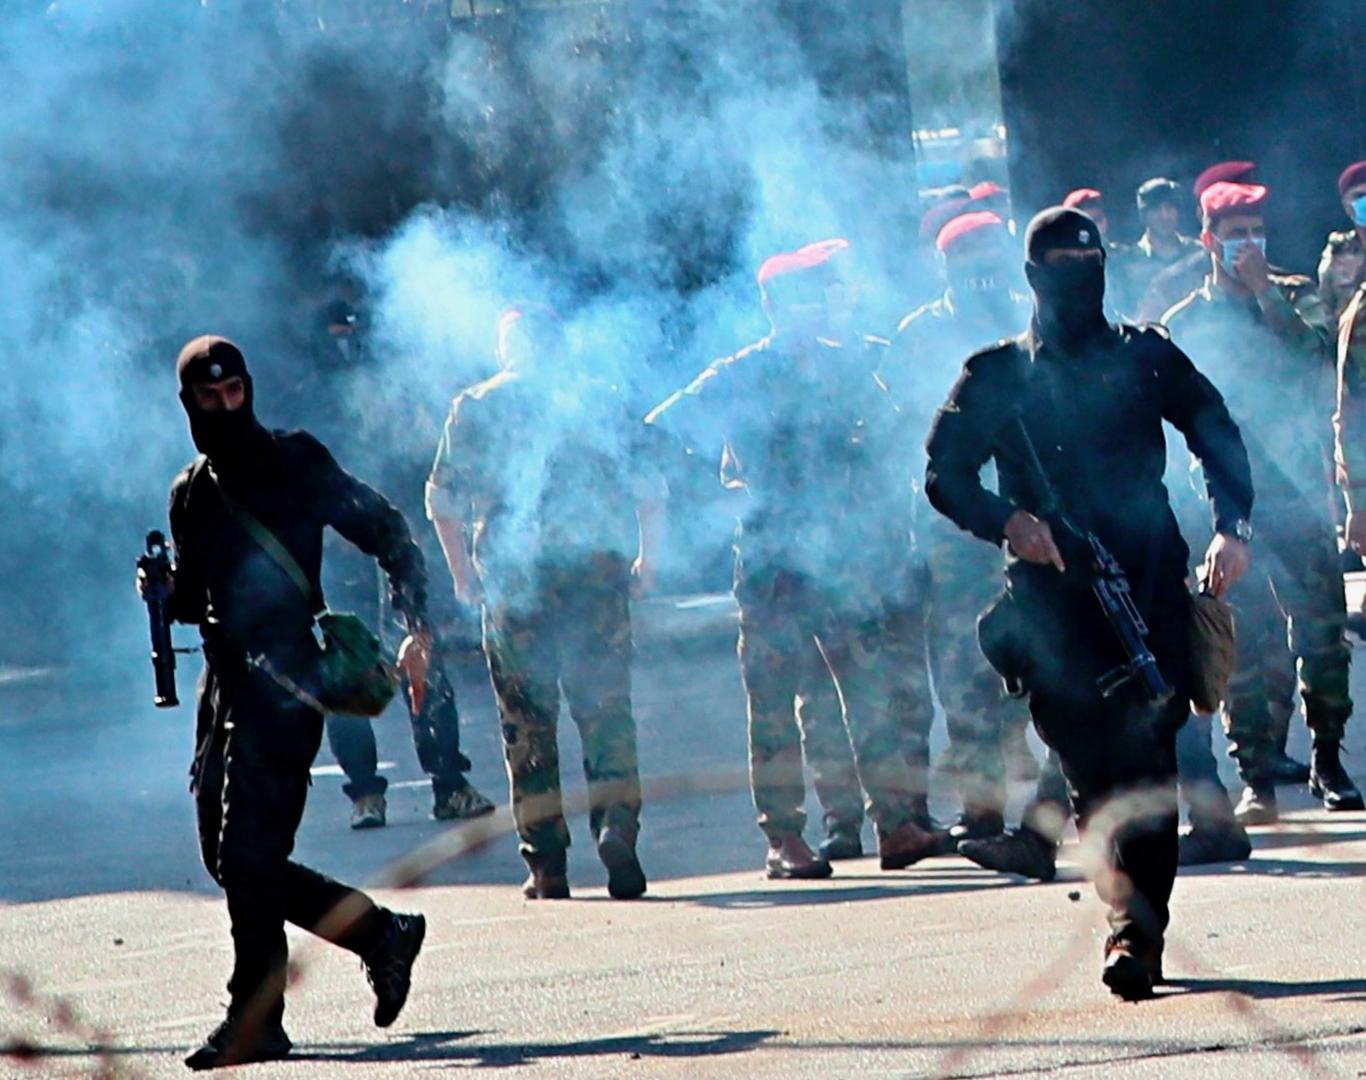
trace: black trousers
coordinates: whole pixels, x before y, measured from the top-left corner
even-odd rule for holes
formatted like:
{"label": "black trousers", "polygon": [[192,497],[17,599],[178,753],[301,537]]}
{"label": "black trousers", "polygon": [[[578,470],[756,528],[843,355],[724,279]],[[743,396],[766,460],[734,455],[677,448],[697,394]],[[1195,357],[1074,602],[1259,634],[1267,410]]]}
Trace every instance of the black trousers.
{"label": "black trousers", "polygon": [[1169,902],[1178,867],[1177,734],[1189,715],[1189,675],[1185,646],[1189,624],[1189,597],[1179,579],[1163,583],[1143,609],[1149,629],[1148,643],[1174,692],[1163,704],[1153,703],[1134,685],[1108,698],[1101,695],[1095,680],[1120,660],[1114,635],[1089,591],[1066,588],[1045,579],[1050,587],[1033,590],[1026,609],[1036,636],[1034,669],[1026,680],[1031,715],[1041,738],[1058,757],[1083,838],[1099,855],[1098,864],[1091,868],[1098,893],[1109,906],[1113,940],[1141,949],[1161,945],[1169,920]]}
{"label": "black trousers", "polygon": [[[439,643],[429,668],[427,694],[420,713],[409,712],[413,740],[420,766],[432,780],[435,801],[441,802],[460,785],[472,764],[461,752],[458,708],[454,689],[447,674]],[[387,780],[379,774],[376,742],[370,718],[331,714],[326,718],[326,733],[330,749],[348,779],[342,790],[353,800],[372,794],[383,794],[387,789]],[[405,706],[409,701],[406,683],[400,695]]]}
{"label": "black trousers", "polygon": [[363,956],[380,944],[387,921],[368,896],[290,859],[309,788],[309,770],[321,742],[322,716],[265,684],[262,677],[235,665],[225,674],[210,662],[201,681],[198,709],[198,745],[192,775],[203,864],[226,894],[234,951],[234,966],[228,988],[234,1008],[250,1008],[276,1018],[282,1013],[287,953],[284,925],[287,921]]}

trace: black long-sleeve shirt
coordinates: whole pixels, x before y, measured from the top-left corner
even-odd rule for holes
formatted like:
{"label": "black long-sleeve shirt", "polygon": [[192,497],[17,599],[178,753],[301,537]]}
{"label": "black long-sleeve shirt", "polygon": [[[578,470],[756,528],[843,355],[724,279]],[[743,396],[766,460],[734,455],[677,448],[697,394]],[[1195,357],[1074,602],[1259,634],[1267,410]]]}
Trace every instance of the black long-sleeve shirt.
{"label": "black long-sleeve shirt", "polygon": [[306,432],[271,432],[269,449],[250,477],[230,475],[219,478],[231,499],[262,522],[291,553],[313,588],[308,598],[230,512],[202,456],[178,475],[171,488],[169,517],[176,554],[176,582],[171,611],[178,621],[200,624],[210,645],[255,650],[297,641],[306,636],[313,616],[323,602],[320,578],[324,527],[330,526],[366,554],[376,557],[389,577],[396,607],[411,627],[426,622],[426,578],[423,558],[401,513],[375,490],[343,470],[320,442]]}
{"label": "black long-sleeve shirt", "polygon": [[[1018,508],[1038,512],[1043,498],[1032,479],[1015,421],[1022,419],[1064,511],[1080,526],[1094,532],[1136,581],[1155,571],[1161,581],[1181,581],[1190,557],[1171,509],[1163,479],[1167,458],[1162,421],[1176,428],[1203,464],[1217,531],[1231,531],[1236,520],[1250,518],[1253,491],[1246,450],[1220,394],[1160,328],[1120,325],[1099,336],[1081,356],[1062,355],[1042,344],[1034,331],[970,357],[930,431],[925,491],[936,509],[978,537],[999,545],[1008,519]],[[979,476],[982,466],[993,457],[999,469],[1000,494],[985,489]]]}

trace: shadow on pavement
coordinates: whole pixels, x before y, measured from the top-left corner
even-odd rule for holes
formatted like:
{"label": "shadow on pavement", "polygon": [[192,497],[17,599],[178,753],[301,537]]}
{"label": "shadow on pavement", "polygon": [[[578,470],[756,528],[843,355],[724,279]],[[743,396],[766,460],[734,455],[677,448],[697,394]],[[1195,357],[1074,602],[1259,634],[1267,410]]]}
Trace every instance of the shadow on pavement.
{"label": "shadow on pavement", "polygon": [[776,884],[765,888],[670,896],[663,899],[672,902],[692,903],[703,907],[728,909],[814,906],[886,899],[907,899],[923,895],[973,892],[1010,887],[1010,883],[995,879],[990,881],[950,883],[918,881],[903,877],[894,884],[870,885],[851,888],[837,885],[814,887],[804,883]]}
{"label": "shadow on pavement", "polygon": [[628,1059],[712,1057],[747,1052],[782,1033],[772,1030],[754,1030],[623,1036],[556,1043],[525,1043],[458,1045],[482,1032],[426,1032],[375,1045],[320,1044],[298,1048],[289,1060],[346,1063],[462,1061],[488,1067],[516,1066],[569,1058],[620,1056]]}
{"label": "shadow on pavement", "polygon": [[1231,864],[1225,863],[1180,868],[1180,876],[1185,877],[1250,875],[1274,877],[1333,878],[1352,878],[1366,875],[1366,862],[1324,861],[1274,858],[1270,859],[1259,859],[1255,850],[1253,857],[1245,862]]}
{"label": "shadow on pavement", "polygon": [[1158,997],[1175,996],[1172,991],[1181,994],[1234,993],[1258,1000],[1339,995],[1338,1000],[1355,1000],[1348,995],[1366,994],[1366,979],[1335,979],[1315,981],[1287,981],[1223,978],[1174,978],[1167,981],[1166,992],[1159,991]]}

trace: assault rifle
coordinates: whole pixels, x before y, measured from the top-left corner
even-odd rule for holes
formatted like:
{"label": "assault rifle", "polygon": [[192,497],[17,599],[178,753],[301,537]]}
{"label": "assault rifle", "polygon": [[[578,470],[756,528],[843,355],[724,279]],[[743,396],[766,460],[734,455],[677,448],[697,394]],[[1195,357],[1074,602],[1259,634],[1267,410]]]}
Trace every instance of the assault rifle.
{"label": "assault rifle", "polygon": [[1173,692],[1146,643],[1148,629],[1134,601],[1127,576],[1117,560],[1094,533],[1077,527],[1064,512],[1022,419],[1016,418],[1033,484],[1042,498],[1038,516],[1049,523],[1069,572],[1084,574],[1107,622],[1116,635],[1125,660],[1096,679],[1097,687],[1105,698],[1112,697],[1127,685],[1135,682],[1152,702],[1164,702]]}

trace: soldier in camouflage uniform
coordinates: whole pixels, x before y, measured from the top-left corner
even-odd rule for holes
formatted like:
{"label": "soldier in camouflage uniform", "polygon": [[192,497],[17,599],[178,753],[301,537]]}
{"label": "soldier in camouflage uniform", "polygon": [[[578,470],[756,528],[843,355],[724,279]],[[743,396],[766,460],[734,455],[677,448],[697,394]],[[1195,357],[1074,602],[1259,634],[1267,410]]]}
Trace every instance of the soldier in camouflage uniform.
{"label": "soldier in camouflage uniform", "polygon": [[1237,813],[1247,823],[1275,821],[1277,813],[1272,765],[1277,755],[1274,724],[1262,678],[1265,648],[1273,664],[1281,658],[1277,641],[1288,632],[1290,650],[1295,654],[1306,722],[1313,733],[1310,787],[1329,810],[1362,809],[1362,797],[1340,763],[1340,743],[1352,706],[1349,691],[1350,650],[1345,640],[1345,600],[1331,511],[1332,492],[1325,451],[1330,348],[1322,302],[1308,279],[1271,272],[1265,258],[1264,186],[1219,182],[1206,189],[1200,200],[1205,224],[1202,240],[1211,253],[1212,270],[1204,286],[1170,311],[1163,321],[1197,364],[1227,390],[1230,410],[1245,433],[1258,499],[1263,542],[1270,556],[1230,594],[1238,615],[1239,641],[1237,671],[1225,705],[1224,722],[1246,789]]}
{"label": "soldier in camouflage uniform", "polygon": [[1339,319],[1356,292],[1366,280],[1366,160],[1350,165],[1340,176],[1338,183],[1339,196],[1353,227],[1329,234],[1318,268],[1319,292],[1329,316],[1333,320]]}
{"label": "soldier in camouflage uniform", "polygon": [[1126,318],[1134,316],[1153,281],[1161,272],[1190,256],[1204,254],[1197,241],[1180,233],[1178,228],[1180,219],[1179,190],[1174,181],[1159,176],[1143,182],[1136,194],[1137,208],[1145,229],[1137,242],[1125,250],[1116,262],[1112,272],[1120,291],[1113,303]]}
{"label": "soldier in camouflage uniform", "polygon": [[[1003,745],[1008,736],[1019,746],[1029,717],[1020,703],[1005,696],[999,678],[979,652],[976,619],[999,595],[1003,562],[1000,552],[972,541],[945,518],[932,512],[921,495],[917,497],[915,527],[917,551],[925,566],[928,603],[920,606],[925,631],[902,649],[901,669],[908,678],[919,678],[925,664],[922,640],[927,640],[933,682],[946,717],[950,744],[942,767],[957,780],[964,812],[949,834],[956,842],[1001,833],[1006,793]],[[948,287],[941,297],[903,318],[880,374],[915,431],[928,431],[936,405],[946,397],[961,368],[961,357],[997,340],[1017,334],[1029,323],[1030,302],[1009,287],[1008,258],[1010,237],[1000,217],[981,210],[957,216],[943,225],[936,239]],[[923,451],[917,444],[914,472],[923,473]]]}
{"label": "soldier in camouflage uniform", "polygon": [[808,687],[821,682],[837,686],[859,776],[876,827],[882,868],[901,869],[936,851],[941,840],[918,822],[923,782],[907,759],[907,742],[893,721],[890,702],[897,685],[887,651],[887,621],[909,596],[911,488],[901,414],[875,375],[880,345],[852,333],[841,312],[846,298],[832,263],[849,244],[834,239],[767,259],[757,275],[774,333],[754,345],[711,364],[694,381],[653,409],[646,422],[705,439],[722,447],[722,482],[747,494],[736,543],[735,593],[740,609],[739,655],[748,704],[751,778],[760,827],[768,837],[767,873],[774,879],[828,877],[830,863],[806,846],[799,701]]}
{"label": "soldier in camouflage uniform", "polygon": [[531,871],[523,891],[529,900],[569,897],[565,854],[571,838],[562,810],[556,729],[561,687],[582,738],[592,833],[615,899],[643,895],[647,884],[635,853],[641,799],[630,691],[631,637],[629,598],[633,577],[647,587],[662,480],[652,478],[642,439],[646,432],[616,387],[583,370],[569,351],[560,321],[549,309],[510,309],[499,324],[500,373],[458,394],[451,406],[427,488],[427,507],[462,599],[482,601],[485,650],[499,712],[520,850]]}

